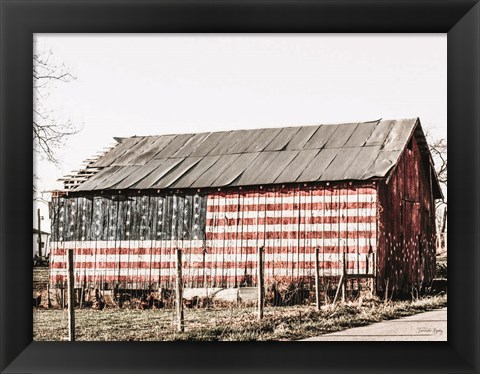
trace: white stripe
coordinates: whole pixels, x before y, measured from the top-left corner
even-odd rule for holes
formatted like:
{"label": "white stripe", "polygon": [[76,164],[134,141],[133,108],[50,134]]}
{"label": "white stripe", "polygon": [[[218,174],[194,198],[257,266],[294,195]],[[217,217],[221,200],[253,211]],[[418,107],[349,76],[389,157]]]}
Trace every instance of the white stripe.
{"label": "white stripe", "polygon": [[[281,239],[272,238],[264,240],[248,239],[226,240],[221,239],[215,240],[206,240],[206,247],[215,248],[222,248],[226,246],[241,248],[242,247],[255,247],[263,245],[274,248],[280,245],[284,247],[298,247],[298,239],[287,238]],[[372,247],[377,247],[376,238],[368,238],[361,237],[357,238],[348,238],[348,246],[354,247],[358,245],[363,247],[364,246],[372,245]],[[338,246],[338,238],[333,238],[329,239],[311,239],[312,246],[327,247]],[[184,241],[183,245],[179,245],[179,248],[184,250],[187,255],[189,250],[192,247],[197,250],[203,248],[203,242],[196,240],[194,241]],[[162,241],[162,249],[171,251],[173,241]],[[58,245],[58,249],[65,248],[73,242],[65,242]],[[347,245],[347,239],[341,239],[341,245]],[[63,258],[67,256],[52,256],[52,262],[58,257]],[[137,246],[144,248],[143,243],[139,240]],[[95,242],[91,242],[91,248],[94,250]],[[85,256],[93,259],[95,254]],[[300,240],[300,247],[303,247],[303,240]],[[97,258],[100,256],[98,248],[97,249]],[[130,249],[132,252],[135,247],[131,246]],[[167,254],[162,254],[162,260]],[[116,262],[118,260],[114,257],[117,255],[112,255]],[[143,256],[148,256],[149,259],[150,254],[148,253]],[[85,243],[85,248],[88,248],[87,244]],[[109,243],[104,242],[106,246]]]}
{"label": "white stripe", "polygon": [[[268,197],[260,195],[258,200],[257,197],[244,197],[242,204],[245,205],[270,204],[292,204],[298,201],[298,193],[295,193],[295,196],[286,196]],[[334,198],[336,202],[376,202],[376,192],[374,189],[371,194],[357,194],[353,192],[346,195],[325,195],[325,202],[329,203],[330,198]],[[207,202],[207,206],[215,206],[238,205],[239,201],[238,198],[228,198],[218,197],[208,197]],[[311,202],[315,203],[324,202],[324,195],[308,195],[300,195],[301,200],[309,203]]]}
{"label": "white stripe", "polygon": [[[369,231],[374,227],[374,223],[338,223],[334,224],[300,224],[300,232],[316,232],[359,231]],[[262,233],[265,230],[267,232],[297,232],[299,224],[277,224],[275,225],[263,225],[259,226]],[[225,232],[232,233],[239,231],[237,226],[221,226],[222,228],[218,231],[221,233]],[[257,232],[257,227],[252,225],[247,227],[244,227],[243,232]]]}
{"label": "white stripe", "polygon": [[[87,276],[95,276],[99,281],[102,276],[121,276],[140,277],[144,277],[148,280],[150,273],[150,269],[130,268],[115,269],[113,268],[108,268],[104,269],[82,269],[82,272],[78,274],[80,278],[84,276],[84,274]],[[61,275],[66,276],[68,272],[64,269],[52,269],[51,274],[52,276]],[[158,280],[158,273],[159,269],[152,269],[151,278],[152,282]],[[170,268],[172,269],[167,269],[172,277],[176,270],[175,268]]]}
{"label": "white stripe", "polygon": [[[346,209],[324,210],[301,210],[300,215],[302,217],[334,217],[339,216],[340,212],[346,216],[350,216],[352,217],[359,216],[363,217],[367,216],[372,217],[376,217],[376,208],[369,208],[367,209]],[[230,219],[247,218],[257,218],[258,214],[260,214],[259,218],[268,217],[279,217],[277,210],[271,211],[259,211],[251,210],[253,211],[235,212],[206,212],[206,219],[222,219],[226,218]],[[299,209],[295,210],[281,210],[281,217],[295,217],[295,218],[299,217]]]}

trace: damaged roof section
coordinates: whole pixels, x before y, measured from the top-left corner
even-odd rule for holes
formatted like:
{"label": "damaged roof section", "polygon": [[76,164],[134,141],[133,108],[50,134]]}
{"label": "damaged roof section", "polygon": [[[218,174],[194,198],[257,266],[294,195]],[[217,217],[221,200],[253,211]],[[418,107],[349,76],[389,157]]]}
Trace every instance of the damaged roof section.
{"label": "damaged roof section", "polygon": [[87,164],[91,172],[78,183],[72,184],[65,183],[65,188],[71,191],[86,191],[140,189],[179,189],[308,182],[351,180],[363,180],[386,177],[396,163],[411,137],[415,136],[429,163],[431,158],[418,118],[397,120],[382,120],[358,123],[244,130],[191,134],[177,134],[124,138],[115,138],[118,144],[97,159]]}

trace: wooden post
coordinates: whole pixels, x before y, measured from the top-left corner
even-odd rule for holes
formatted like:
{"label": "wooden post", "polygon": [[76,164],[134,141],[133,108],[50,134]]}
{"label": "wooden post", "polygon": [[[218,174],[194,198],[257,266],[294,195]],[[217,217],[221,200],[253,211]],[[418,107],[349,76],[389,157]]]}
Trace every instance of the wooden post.
{"label": "wooden post", "polygon": [[342,284],[342,301],[345,302],[346,298],[346,270],[347,266],[346,261],[346,254],[344,251],[343,255],[343,259],[342,276],[343,281]]}
{"label": "wooden post", "polygon": [[68,249],[68,307],[68,311],[69,333],[69,341],[75,341],[75,325],[74,306],[75,302],[74,287],[74,274],[73,253],[73,249]]}
{"label": "wooden post", "polygon": [[[208,289],[207,283],[206,266],[206,249],[204,246],[202,253],[202,257],[203,275],[203,285],[206,290]],[[207,299],[208,297],[208,291],[207,293]]]}
{"label": "wooden post", "polygon": [[40,259],[39,261],[41,262],[42,252],[42,248],[41,246],[42,242],[41,229],[41,214],[40,209],[37,209],[38,231],[38,238],[37,236],[38,244],[38,255]]}
{"label": "wooden post", "polygon": [[342,274],[339,282],[337,286],[337,287],[335,295],[333,302],[333,304],[335,304],[337,300],[340,290],[340,287],[343,285],[344,281],[344,275]]}
{"label": "wooden post", "polygon": [[315,288],[316,298],[317,310],[320,310],[320,291],[319,272],[319,249],[317,246],[315,249]]}
{"label": "wooden post", "polygon": [[47,287],[47,308],[50,308],[51,306],[50,290],[50,285],[48,282]]}
{"label": "wooden post", "polygon": [[208,288],[207,280],[206,267],[206,247],[204,247],[203,250],[203,284],[205,289],[206,305],[210,305],[210,302]]}
{"label": "wooden post", "polygon": [[177,328],[177,332],[184,332],[184,321],[183,300],[183,296],[182,273],[182,254],[180,249],[176,249],[176,255],[177,260],[176,269],[176,306]]}
{"label": "wooden post", "polygon": [[376,281],[377,273],[376,275],[375,257],[375,253],[372,253],[372,273],[371,292],[371,296],[373,297],[376,293]]}
{"label": "wooden post", "polygon": [[84,296],[84,285],[82,285],[82,286],[79,299],[79,308],[82,309]]}
{"label": "wooden post", "polygon": [[259,247],[258,246],[257,257],[257,273],[258,277],[257,281],[258,293],[258,318],[259,320],[263,319],[264,296],[264,285],[263,262],[263,251],[264,247],[263,246]]}

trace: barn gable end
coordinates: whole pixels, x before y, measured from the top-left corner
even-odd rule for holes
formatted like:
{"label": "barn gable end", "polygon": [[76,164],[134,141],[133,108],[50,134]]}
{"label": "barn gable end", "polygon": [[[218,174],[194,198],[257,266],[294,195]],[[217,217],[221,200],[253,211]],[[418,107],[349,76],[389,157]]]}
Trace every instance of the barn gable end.
{"label": "barn gable end", "polygon": [[419,123],[414,132],[405,146],[398,161],[387,178],[380,182],[378,187],[379,193],[380,228],[379,233],[378,278],[382,280],[379,285],[380,290],[385,288],[385,280],[389,279],[389,287],[405,293],[411,291],[407,288],[414,286],[419,290],[423,282],[430,282],[435,277],[435,227],[435,200],[442,197],[438,184],[433,164],[425,148],[426,143]]}

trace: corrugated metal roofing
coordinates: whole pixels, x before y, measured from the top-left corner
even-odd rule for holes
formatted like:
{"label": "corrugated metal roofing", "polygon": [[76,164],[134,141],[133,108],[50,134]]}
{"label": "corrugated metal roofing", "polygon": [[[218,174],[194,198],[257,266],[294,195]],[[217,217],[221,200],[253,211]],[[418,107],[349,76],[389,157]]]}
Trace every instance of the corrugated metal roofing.
{"label": "corrugated metal roofing", "polygon": [[[239,164],[237,160],[238,159],[245,155],[249,158],[249,162],[255,158],[259,153],[255,153],[253,154],[234,154],[224,155],[219,158],[214,164],[193,183],[191,187],[199,188],[204,187],[208,187],[213,186],[215,181],[222,176],[229,175],[233,169],[237,168]],[[219,186],[222,184],[215,184],[215,186]]]}
{"label": "corrugated metal roofing", "polygon": [[319,151],[317,148],[312,150],[306,150],[300,151],[296,157],[292,160],[288,166],[284,168],[281,174],[275,179],[274,183],[283,183],[296,182],[301,173],[305,170],[312,161]]}
{"label": "corrugated metal roofing", "polygon": [[[320,181],[363,180],[375,177],[385,177],[396,163],[402,151],[419,123],[418,118],[401,120],[389,120],[358,123],[229,131],[210,133],[168,135],[126,138],[120,139],[118,144],[91,165],[101,170],[72,191],[87,191],[107,189],[152,189],[175,188],[197,188]],[[423,132],[417,131],[414,136],[423,137]]]}

